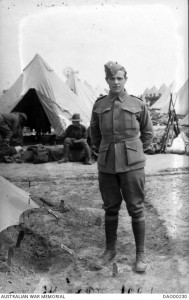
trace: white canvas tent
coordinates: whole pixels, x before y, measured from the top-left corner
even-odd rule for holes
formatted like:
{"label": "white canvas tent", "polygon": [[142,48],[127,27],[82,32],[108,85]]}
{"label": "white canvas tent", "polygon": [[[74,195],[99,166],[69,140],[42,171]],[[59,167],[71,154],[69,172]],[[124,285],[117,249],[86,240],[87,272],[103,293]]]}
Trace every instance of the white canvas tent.
{"label": "white canvas tent", "polygon": [[142,100],[145,101],[146,101],[145,97],[147,96],[149,97],[151,93],[152,95],[155,94],[157,96],[159,96],[160,93],[161,95],[165,93],[168,88],[164,83],[163,83],[159,89],[156,88],[156,86],[153,86],[151,89],[147,88],[145,90],[142,95]]}
{"label": "white canvas tent", "polygon": [[85,107],[85,110],[88,116],[89,114],[90,118],[91,116],[93,105],[94,103],[97,98],[95,97],[94,96],[87,86],[80,80],[74,72],[71,72],[68,76],[66,82],[66,83],[73,92],[79,97],[82,107]]}
{"label": "white canvas tent", "polygon": [[162,95],[163,94],[165,93],[168,88],[164,83],[163,83],[160,88],[159,87],[158,93]]}
{"label": "white canvas tent", "polygon": [[169,104],[170,98],[170,92],[168,88],[162,95],[150,108],[150,109],[154,109],[161,110],[163,106],[164,107],[165,105],[166,109],[165,107],[166,110],[166,114],[168,111]]}
{"label": "white canvas tent", "polygon": [[188,114],[180,121],[180,125],[185,126],[189,126],[189,114]]}
{"label": "white canvas tent", "polygon": [[[188,80],[187,80],[182,87],[181,87],[176,96],[175,99],[174,107],[176,112],[178,115],[182,115],[184,116],[188,113],[189,109],[188,104]],[[166,105],[159,111],[162,113],[166,113],[168,110],[168,105]]]}
{"label": "white canvas tent", "polygon": [[92,96],[92,97],[94,100],[95,102],[98,97],[97,91],[94,89],[96,88],[94,88],[85,80],[83,83],[87,88],[90,92]]}
{"label": "white canvas tent", "polygon": [[149,94],[151,94],[153,97],[154,95],[157,96],[159,92],[156,86],[154,86],[150,89]]}
{"label": "white canvas tent", "polygon": [[30,194],[24,191],[13,184],[4,178],[5,177],[0,176],[0,195],[1,193],[0,202],[0,232],[9,227],[10,226],[19,224],[20,215],[26,210],[39,207],[37,204],[30,199]]}
{"label": "white canvas tent", "polygon": [[95,89],[97,94],[98,99],[100,96],[101,95],[107,95],[109,93],[109,89],[107,87],[106,89],[102,88],[99,84]]}
{"label": "white canvas tent", "polygon": [[148,97],[150,93],[150,89],[148,88],[146,88],[142,95],[142,99],[145,103],[146,102],[146,98],[145,98],[148,94]]}
{"label": "white canvas tent", "polygon": [[0,99],[0,108],[2,113],[6,113],[14,111],[19,111],[27,113],[28,118],[27,126],[30,127],[33,118],[32,113],[41,109],[44,113],[57,135],[61,135],[69,123],[69,119],[73,113],[80,113],[82,119],[84,124],[89,124],[91,115],[87,114],[85,106],[80,103],[80,99],[69,88],[56,74],[50,66],[42,59],[40,55],[36,54],[32,61],[26,66],[23,72],[12,86],[6,92]]}
{"label": "white canvas tent", "polygon": [[164,112],[167,113],[168,113],[170,98],[171,93],[172,93],[173,99],[173,103],[174,103],[176,95],[176,83],[174,80],[170,85],[165,91],[162,95],[150,108],[151,109],[155,109],[160,110],[164,108]]}

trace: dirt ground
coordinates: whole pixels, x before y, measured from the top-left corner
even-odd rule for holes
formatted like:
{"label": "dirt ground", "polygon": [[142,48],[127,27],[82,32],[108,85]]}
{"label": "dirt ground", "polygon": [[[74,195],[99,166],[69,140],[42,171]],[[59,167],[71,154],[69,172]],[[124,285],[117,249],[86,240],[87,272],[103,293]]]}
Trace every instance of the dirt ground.
{"label": "dirt ground", "polygon": [[[99,293],[104,294],[119,293],[188,293],[189,271],[189,246],[188,225],[189,221],[188,156],[173,154],[157,154],[151,156],[147,154],[146,177],[146,197],[145,201],[146,217],[146,252],[148,267],[147,272],[143,274],[136,274],[132,269],[135,256],[134,240],[131,228],[131,222],[123,202],[119,220],[117,247],[117,256],[109,266],[100,270],[94,270],[94,260],[104,250],[104,223],[101,197],[99,193],[96,162],[91,167],[76,163],[59,164],[55,162],[37,165],[26,163],[0,164],[0,174],[17,186],[30,193],[32,199],[40,205],[40,209],[35,209],[24,213],[21,219],[24,236],[19,247],[15,247],[20,229],[15,225],[0,233],[1,244],[0,273],[0,293]],[[7,265],[8,247],[13,247],[13,255],[10,268]],[[55,206],[49,207],[40,201],[40,196],[52,202]],[[49,208],[59,217],[58,221],[53,215],[48,213]],[[61,200],[64,200],[64,208],[60,207]]]}

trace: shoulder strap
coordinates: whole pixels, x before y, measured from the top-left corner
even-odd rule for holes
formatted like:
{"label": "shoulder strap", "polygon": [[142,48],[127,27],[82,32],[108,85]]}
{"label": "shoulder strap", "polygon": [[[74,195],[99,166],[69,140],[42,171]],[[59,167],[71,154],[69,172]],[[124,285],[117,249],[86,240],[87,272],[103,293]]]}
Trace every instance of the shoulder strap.
{"label": "shoulder strap", "polygon": [[104,95],[98,98],[97,99],[95,102],[96,102],[102,99],[108,95]]}
{"label": "shoulder strap", "polygon": [[136,96],[132,95],[129,96],[134,97],[138,99],[143,102],[144,101],[140,98]]}

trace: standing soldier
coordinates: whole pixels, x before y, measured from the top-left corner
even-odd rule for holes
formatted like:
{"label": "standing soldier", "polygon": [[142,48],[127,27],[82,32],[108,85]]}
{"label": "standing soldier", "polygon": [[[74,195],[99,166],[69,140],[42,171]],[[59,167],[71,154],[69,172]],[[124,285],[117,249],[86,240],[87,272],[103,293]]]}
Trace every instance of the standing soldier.
{"label": "standing soldier", "polygon": [[125,68],[116,62],[109,61],[105,66],[106,80],[110,89],[109,95],[97,99],[93,107],[91,119],[91,134],[92,142],[99,151],[98,161],[99,179],[99,185],[103,203],[103,208],[105,211],[105,225],[106,249],[97,262],[98,265],[104,266],[116,256],[116,250],[115,246],[117,237],[118,216],[122,201],[124,199],[129,214],[132,220],[132,226],[136,247],[136,261],[133,268],[137,272],[144,272],[147,267],[144,250],[145,234],[144,195],[145,173],[144,174],[145,158],[144,151],[148,148],[152,141],[153,135],[153,129],[146,105],[136,97],[128,95],[124,87],[127,80]]}

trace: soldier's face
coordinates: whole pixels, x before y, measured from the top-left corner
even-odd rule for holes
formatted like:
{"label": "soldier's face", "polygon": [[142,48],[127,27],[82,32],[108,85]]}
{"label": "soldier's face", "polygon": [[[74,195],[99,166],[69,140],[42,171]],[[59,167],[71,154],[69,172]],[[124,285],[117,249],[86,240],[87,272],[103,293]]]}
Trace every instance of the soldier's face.
{"label": "soldier's face", "polygon": [[78,127],[80,123],[80,121],[72,121],[72,124],[76,127]]}
{"label": "soldier's face", "polygon": [[106,80],[109,86],[111,92],[116,94],[119,93],[124,90],[124,86],[126,82],[125,74],[124,71],[120,70],[121,71],[118,71],[115,75],[111,77]]}

